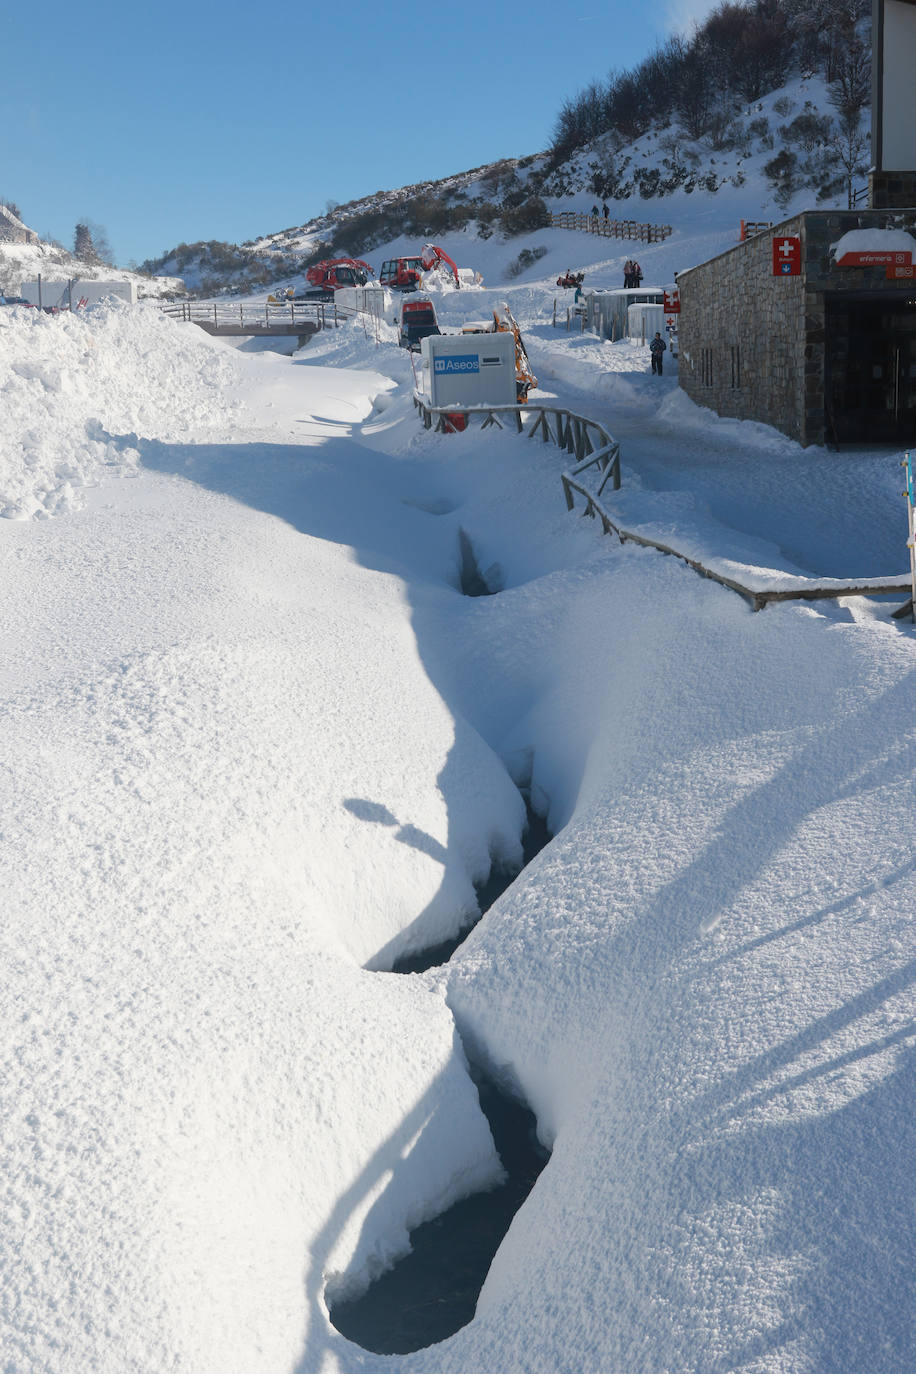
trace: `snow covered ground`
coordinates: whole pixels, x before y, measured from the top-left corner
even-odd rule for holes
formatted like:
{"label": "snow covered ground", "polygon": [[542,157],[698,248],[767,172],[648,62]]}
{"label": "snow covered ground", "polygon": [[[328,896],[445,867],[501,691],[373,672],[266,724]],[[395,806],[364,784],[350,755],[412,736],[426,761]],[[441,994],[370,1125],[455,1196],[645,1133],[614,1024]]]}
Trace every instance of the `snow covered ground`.
{"label": "snow covered ground", "polygon": [[[0,815],[4,869],[0,1345],[7,1371],[322,1374],[394,1367],[347,1342],[328,1322],[325,1295],[353,1292],[407,1245],[407,1230],[501,1173],[465,1064],[470,1051],[530,1103],[553,1155],[495,1258],[473,1322],[446,1342],[397,1361],[408,1371],[886,1371],[909,1368],[913,1344],[916,993],[913,630],[878,602],[790,604],[761,612],[672,559],[600,536],[596,523],[566,513],[556,448],[505,433],[431,434],[413,418],[410,357],[356,322],[291,356],[235,349],[141,305],[52,318],[12,309],[0,316],[0,382],[6,419],[0,478],[3,787]],[[805,451],[764,427],[717,420],[648,372],[648,350],[552,328],[553,277],[572,262],[556,230],[550,256],[513,288],[440,295],[446,328],[506,297],[523,325],[541,391],[605,423],[621,439],[624,483],[608,507],[653,529],[679,532],[758,573],[878,576],[907,568],[899,454]],[[445,969],[400,978],[385,972],[395,958],[463,926],[490,862],[518,863],[525,783],[557,836],[494,906]],[[664,280],[705,253],[698,236],[641,253],[646,279]],[[458,590],[460,529],[500,595],[470,600]],[[587,267],[591,284],[616,284],[623,252]]]}

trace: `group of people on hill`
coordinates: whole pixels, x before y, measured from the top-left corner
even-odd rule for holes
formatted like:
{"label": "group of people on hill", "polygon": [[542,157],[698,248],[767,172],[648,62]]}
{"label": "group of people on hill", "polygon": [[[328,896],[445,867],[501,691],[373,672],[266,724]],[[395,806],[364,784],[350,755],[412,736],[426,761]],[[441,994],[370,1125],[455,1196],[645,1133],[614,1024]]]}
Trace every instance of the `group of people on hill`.
{"label": "group of people on hill", "polygon": [[643,275],[640,265],[637,260],[627,260],[624,265],[624,289],[638,288],[641,283]]}
{"label": "group of people on hill", "polygon": [[[651,356],[652,373],[656,375],[663,375],[663,354],[667,347],[658,330],[649,345]],[[641,266],[636,259],[628,259],[624,265],[624,289],[638,289],[643,278]],[[594,221],[599,221],[599,209],[596,203],[592,208],[591,214]],[[609,217],[609,206],[604,202],[603,207],[603,214],[606,222]],[[576,289],[576,302],[580,300],[581,286]]]}

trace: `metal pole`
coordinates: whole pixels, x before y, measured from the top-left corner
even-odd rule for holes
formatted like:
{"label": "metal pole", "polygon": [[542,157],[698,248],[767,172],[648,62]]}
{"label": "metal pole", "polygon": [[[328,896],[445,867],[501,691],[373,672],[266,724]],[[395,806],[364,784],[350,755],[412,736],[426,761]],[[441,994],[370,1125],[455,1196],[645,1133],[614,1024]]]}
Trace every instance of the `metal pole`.
{"label": "metal pole", "polygon": [[911,612],[913,623],[916,624],[916,529],[914,529],[914,497],[911,453],[907,451],[901,465],[906,468],[906,489],[905,494],[907,499],[908,533],[907,546],[909,550],[911,574]]}
{"label": "metal pole", "polygon": [[40,311],[43,310],[42,287],[42,277],[41,273],[38,273],[38,293],[39,299],[38,303]]}

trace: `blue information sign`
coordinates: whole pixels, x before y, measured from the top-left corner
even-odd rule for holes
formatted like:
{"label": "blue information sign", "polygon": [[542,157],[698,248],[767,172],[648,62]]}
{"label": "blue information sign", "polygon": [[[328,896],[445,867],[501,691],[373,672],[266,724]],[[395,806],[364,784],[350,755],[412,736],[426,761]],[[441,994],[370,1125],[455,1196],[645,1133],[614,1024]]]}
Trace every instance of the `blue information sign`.
{"label": "blue information sign", "polygon": [[438,375],[463,375],[475,373],[479,373],[480,367],[479,354],[463,355],[451,355],[441,356],[434,358],[434,373]]}

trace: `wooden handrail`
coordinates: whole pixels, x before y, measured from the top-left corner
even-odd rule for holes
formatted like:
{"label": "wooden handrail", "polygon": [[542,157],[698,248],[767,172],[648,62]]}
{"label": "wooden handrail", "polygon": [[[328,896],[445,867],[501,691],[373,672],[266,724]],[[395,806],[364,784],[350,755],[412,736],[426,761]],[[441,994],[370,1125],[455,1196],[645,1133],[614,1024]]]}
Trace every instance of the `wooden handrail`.
{"label": "wooden handrail", "polygon": [[821,583],[813,581],[803,587],[771,589],[751,588],[708,567],[671,546],[624,529],[612,520],[598,499],[604,486],[603,481],[597,493],[592,493],[581,483],[573,479],[590,464],[586,463],[561,477],[568,509],[574,510],[573,491],[586,498],[586,515],[600,518],[604,533],[615,533],[622,544],[630,541],[676,558],[701,575],[737,593],[749,601],[755,612],[764,609],[769,603],[797,600],[835,599],[839,597],[857,595],[866,596],[908,594],[911,590],[910,578],[888,581],[877,579],[859,579],[848,582],[832,578]]}
{"label": "wooden handrail", "polygon": [[458,427],[451,417],[462,417],[466,420],[476,417],[482,418],[481,430],[490,427],[505,428],[499,416],[511,417],[519,434],[525,433],[525,423],[533,414],[534,418],[527,432],[528,439],[540,434],[545,443],[552,441],[577,459],[576,472],[597,465],[604,473],[600,490],[610,480],[615,490],[620,488],[620,445],[599,423],[565,408],[528,402],[514,405],[448,406],[432,407],[420,391],[415,391],[413,399],[425,428],[441,433],[455,432]]}

